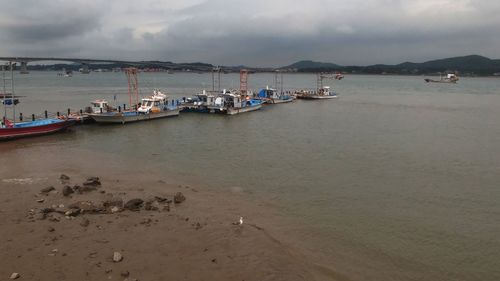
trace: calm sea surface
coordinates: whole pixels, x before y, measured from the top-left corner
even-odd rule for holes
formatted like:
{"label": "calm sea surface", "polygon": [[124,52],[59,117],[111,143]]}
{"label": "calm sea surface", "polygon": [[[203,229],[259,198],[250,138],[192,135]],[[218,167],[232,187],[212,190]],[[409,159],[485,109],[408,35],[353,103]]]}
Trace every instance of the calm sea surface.
{"label": "calm sea surface", "polygon": [[[133,165],[159,170],[176,180],[198,182],[211,188],[224,190],[237,187],[255,196],[273,200],[294,223],[287,229],[313,261],[336,272],[335,277],[347,280],[500,280],[500,79],[486,78],[462,78],[457,85],[425,84],[422,77],[366,76],[347,76],[345,80],[329,82],[339,94],[339,99],[323,101],[302,101],[265,108],[260,111],[231,117],[190,113],[176,118],[118,126],[81,126],[68,133],[20,141],[18,147],[11,144],[0,143],[2,165],[13,159],[5,159],[6,150],[26,150],[33,155],[44,154],[44,144],[65,146],[65,153],[83,151],[120,155]],[[16,77],[16,93],[25,96],[19,109],[25,115],[42,114],[43,110],[64,112],[68,106],[78,110],[97,98],[105,98],[113,104],[113,95],[117,94],[119,105],[127,101],[125,74],[119,73],[92,73],[88,75],[76,74],[71,78],[58,77],[54,72],[34,72]],[[187,96],[211,85],[211,74],[169,73],[142,73],[139,80],[144,95],[154,88],[165,89],[173,97]],[[316,77],[312,75],[291,74],[284,77],[285,88],[315,88]],[[256,90],[274,82],[272,73],[250,75],[250,87]],[[222,87],[238,88],[239,78],[237,74],[223,75]]]}

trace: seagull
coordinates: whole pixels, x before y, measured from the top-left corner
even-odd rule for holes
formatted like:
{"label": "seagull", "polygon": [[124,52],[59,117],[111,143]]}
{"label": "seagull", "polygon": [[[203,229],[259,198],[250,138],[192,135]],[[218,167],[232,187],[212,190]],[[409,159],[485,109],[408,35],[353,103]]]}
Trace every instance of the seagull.
{"label": "seagull", "polygon": [[240,217],[239,221],[238,222],[234,222],[231,224],[236,225],[242,225],[243,223],[243,217]]}

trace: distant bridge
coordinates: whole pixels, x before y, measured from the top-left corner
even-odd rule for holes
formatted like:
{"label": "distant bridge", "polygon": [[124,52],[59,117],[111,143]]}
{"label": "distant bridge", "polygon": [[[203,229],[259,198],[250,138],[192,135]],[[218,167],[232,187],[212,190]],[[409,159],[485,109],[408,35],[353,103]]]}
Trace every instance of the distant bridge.
{"label": "distant bridge", "polygon": [[[28,72],[27,66],[29,62],[40,61],[62,61],[78,63],[82,64],[82,73],[89,73],[89,65],[99,63],[112,63],[123,64],[133,66],[148,65],[152,65],[170,68],[192,68],[194,65],[186,64],[178,64],[170,62],[148,61],[131,61],[113,60],[95,59],[73,58],[42,57],[0,57],[0,61],[15,62],[20,63],[20,73],[23,74],[29,73]],[[202,70],[211,70],[213,67],[202,67],[200,68],[207,68]],[[201,66],[197,66],[198,70]]]}

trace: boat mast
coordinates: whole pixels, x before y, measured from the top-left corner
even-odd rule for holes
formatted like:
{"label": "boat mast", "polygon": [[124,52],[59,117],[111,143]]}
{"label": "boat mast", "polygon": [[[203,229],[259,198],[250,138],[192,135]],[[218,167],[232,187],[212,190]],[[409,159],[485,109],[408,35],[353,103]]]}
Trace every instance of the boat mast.
{"label": "boat mast", "polygon": [[323,88],[323,79],[326,77],[322,74],[324,73],[318,73],[317,76],[317,87],[318,91]]}

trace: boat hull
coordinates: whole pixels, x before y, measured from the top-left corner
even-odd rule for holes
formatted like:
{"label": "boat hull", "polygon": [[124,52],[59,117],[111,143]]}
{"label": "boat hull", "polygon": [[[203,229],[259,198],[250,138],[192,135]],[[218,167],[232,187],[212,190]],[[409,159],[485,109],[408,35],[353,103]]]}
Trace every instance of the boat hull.
{"label": "boat hull", "polygon": [[265,104],[279,104],[293,102],[294,99],[267,99],[265,102]]}
{"label": "boat hull", "polygon": [[262,105],[263,104],[259,104],[257,105],[240,108],[229,108],[226,110],[226,114],[229,115],[234,115],[247,112],[255,111],[261,109]]}
{"label": "boat hull", "polygon": [[313,100],[330,99],[334,99],[338,97],[337,95],[327,96],[312,95],[308,95],[306,96],[299,96],[296,98],[300,99]]}
{"label": "boat hull", "polygon": [[172,110],[164,111],[155,113],[141,114],[142,113],[132,112],[135,114],[131,114],[127,112],[114,112],[110,114],[109,113],[101,114],[90,114],[88,115],[98,123],[118,124],[122,124],[134,122],[151,120],[156,119],[177,116],[179,115],[179,109],[174,109]]}
{"label": "boat hull", "polygon": [[425,82],[430,83],[448,83],[455,84],[458,82],[454,80],[437,80],[429,79],[425,79],[424,78]]}
{"label": "boat hull", "polygon": [[21,138],[32,137],[50,134],[59,132],[64,130],[73,125],[75,121],[69,120],[65,120],[60,122],[44,125],[27,127],[13,128],[0,128],[0,140],[9,140]]}

